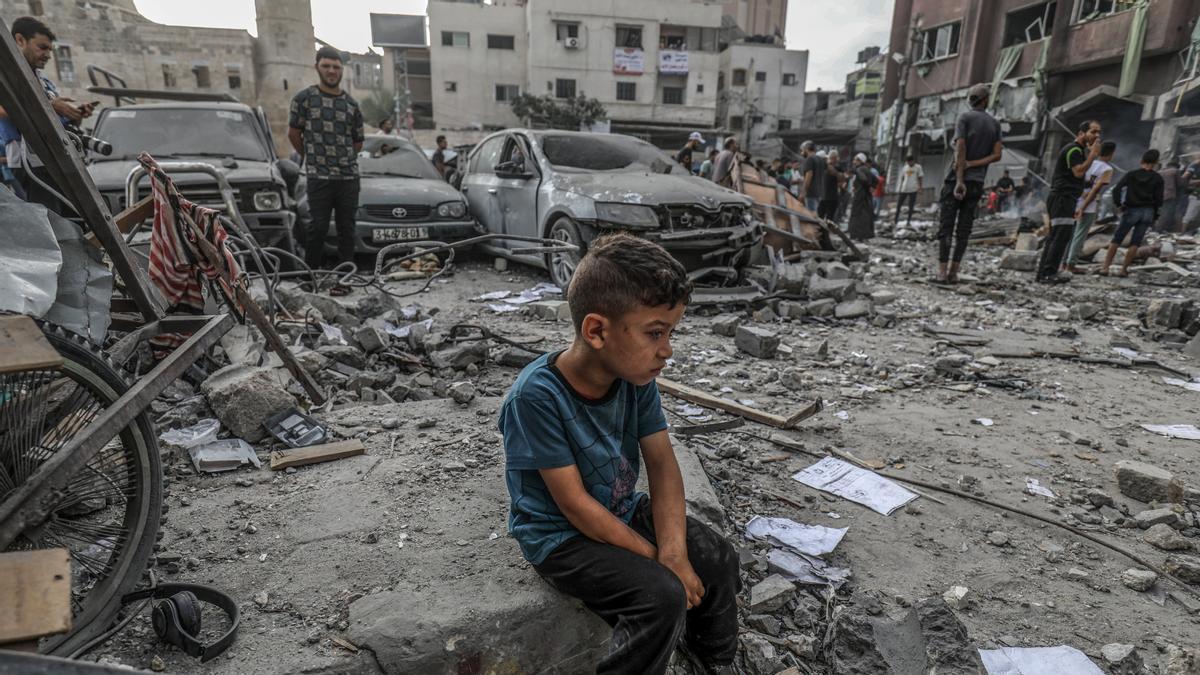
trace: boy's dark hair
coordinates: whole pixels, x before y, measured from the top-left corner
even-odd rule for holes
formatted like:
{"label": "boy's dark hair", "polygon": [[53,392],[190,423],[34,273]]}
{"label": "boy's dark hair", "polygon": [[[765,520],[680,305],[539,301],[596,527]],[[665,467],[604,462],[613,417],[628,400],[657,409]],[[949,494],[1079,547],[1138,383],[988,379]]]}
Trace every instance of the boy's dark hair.
{"label": "boy's dark hair", "polygon": [[1142,163],[1150,164],[1154,164],[1158,162],[1160,158],[1160,152],[1156,149],[1151,149],[1146,151],[1142,157]]}
{"label": "boy's dark hair", "polygon": [[599,237],[593,241],[574,273],[567,292],[567,297],[576,333],[581,331],[584,318],[593,312],[614,321],[641,305],[649,306],[687,304],[690,300],[692,285],[682,264],[657,244],[626,233],[617,233]]}
{"label": "boy's dark hair", "polygon": [[1102,143],[1100,151],[1100,156],[1108,157],[1114,155],[1116,147],[1117,144],[1113,141],[1106,141]]}
{"label": "boy's dark hair", "polygon": [[447,138],[443,135],[438,135],[435,139],[435,143],[440,143],[445,140]]}
{"label": "boy's dark hair", "polygon": [[380,119],[376,125],[377,128],[382,128],[383,125],[388,122],[392,120],[389,116],[384,118]]}
{"label": "boy's dark hair", "polygon": [[1090,119],[1083,122],[1078,126],[1077,131],[1080,134],[1088,132],[1092,124],[1100,124],[1095,120]]}
{"label": "boy's dark hair", "polygon": [[33,39],[38,34],[44,35],[52,41],[57,39],[55,35],[45,23],[31,16],[25,16],[17,18],[12,24],[11,32],[14,39],[18,34],[27,40]]}
{"label": "boy's dark hair", "polygon": [[340,63],[344,63],[344,62],[341,52],[330,46],[322,46],[316,53],[315,63],[319,63],[323,59],[329,59],[336,60]]}

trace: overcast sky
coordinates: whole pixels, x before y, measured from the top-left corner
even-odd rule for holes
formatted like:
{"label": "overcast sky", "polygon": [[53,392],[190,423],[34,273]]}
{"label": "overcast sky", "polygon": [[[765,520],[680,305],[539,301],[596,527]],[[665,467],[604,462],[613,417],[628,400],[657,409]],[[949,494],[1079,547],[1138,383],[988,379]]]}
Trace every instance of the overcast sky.
{"label": "overcast sky", "polygon": [[[845,74],[854,68],[857,52],[867,46],[885,46],[889,35],[893,2],[889,0],[791,0],[789,8],[787,46],[793,49],[807,49],[811,52],[806,89],[839,89],[843,87]],[[316,37],[343,49],[363,53],[370,45],[369,13],[424,13],[425,0],[311,0]],[[181,2],[177,0],[134,0],[140,11],[150,19],[167,24],[243,28],[254,33],[254,0],[204,0],[200,2]]]}

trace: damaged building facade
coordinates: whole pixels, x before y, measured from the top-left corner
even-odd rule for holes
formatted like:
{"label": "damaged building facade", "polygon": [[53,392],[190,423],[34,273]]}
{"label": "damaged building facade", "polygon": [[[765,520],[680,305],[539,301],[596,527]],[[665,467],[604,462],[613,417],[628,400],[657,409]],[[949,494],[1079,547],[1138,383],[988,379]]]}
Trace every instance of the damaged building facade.
{"label": "damaged building facade", "polygon": [[804,114],[799,126],[789,131],[781,128],[779,135],[789,147],[798,152],[801,143],[810,139],[825,149],[837,149],[845,157],[861,152],[870,154],[874,152],[876,120],[886,56],[878,46],[861,49],[856,60],[856,69],[847,74],[843,90],[824,91],[819,89],[805,93]]}
{"label": "damaged building facade", "polygon": [[892,165],[913,153],[925,167],[926,175],[943,175],[950,160],[954,121],[967,108],[966,91],[973,83],[990,83],[994,92],[991,110],[1003,124],[1007,152],[1002,164],[1041,171],[1084,119],[1095,119],[1103,125],[1105,139],[1118,141],[1117,166],[1132,169],[1145,148],[1156,147],[1168,158],[1192,155],[1200,151],[1200,89],[1193,87],[1200,51],[1200,0],[1151,0],[1143,3],[1118,0],[1055,0],[1031,3],[1023,0],[896,0],[890,45],[875,141]]}

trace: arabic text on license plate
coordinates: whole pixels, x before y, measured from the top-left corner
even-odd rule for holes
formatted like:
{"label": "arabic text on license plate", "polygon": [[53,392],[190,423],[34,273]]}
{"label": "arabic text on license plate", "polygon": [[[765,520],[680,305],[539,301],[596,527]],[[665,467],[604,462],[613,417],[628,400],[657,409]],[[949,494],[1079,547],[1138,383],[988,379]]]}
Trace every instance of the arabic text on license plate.
{"label": "arabic text on license plate", "polygon": [[372,233],[372,242],[386,242],[412,240],[421,240],[428,239],[428,228],[420,227],[422,228],[397,228],[375,229]]}

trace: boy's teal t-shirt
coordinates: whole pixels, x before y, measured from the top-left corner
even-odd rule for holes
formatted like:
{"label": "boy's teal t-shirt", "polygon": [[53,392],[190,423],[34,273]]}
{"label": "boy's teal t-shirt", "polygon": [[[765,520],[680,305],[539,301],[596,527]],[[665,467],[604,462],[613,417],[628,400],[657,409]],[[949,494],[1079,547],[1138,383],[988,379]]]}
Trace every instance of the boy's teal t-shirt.
{"label": "boy's teal t-shirt", "polygon": [[559,353],[542,355],[520,373],[501,410],[498,423],[505,442],[507,488],[510,496],[509,529],[529,562],[539,564],[561,543],[580,534],[559,510],[538,470],[577,465],[586,491],[627,524],[643,494],[634,490],[640,470],[640,439],[668,428],[655,382],[640,387],[619,379],[601,400],[585,399],[573,389],[554,365]]}

